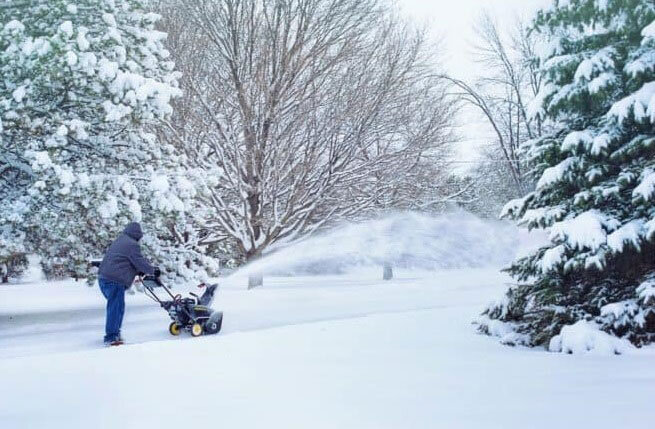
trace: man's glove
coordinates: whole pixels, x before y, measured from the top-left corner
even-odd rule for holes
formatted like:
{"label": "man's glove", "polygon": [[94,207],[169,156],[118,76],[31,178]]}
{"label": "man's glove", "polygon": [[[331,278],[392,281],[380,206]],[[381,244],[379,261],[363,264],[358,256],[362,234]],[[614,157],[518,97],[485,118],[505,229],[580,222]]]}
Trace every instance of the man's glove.
{"label": "man's glove", "polygon": [[159,267],[154,267],[154,276],[155,278],[159,278],[161,275],[161,271]]}

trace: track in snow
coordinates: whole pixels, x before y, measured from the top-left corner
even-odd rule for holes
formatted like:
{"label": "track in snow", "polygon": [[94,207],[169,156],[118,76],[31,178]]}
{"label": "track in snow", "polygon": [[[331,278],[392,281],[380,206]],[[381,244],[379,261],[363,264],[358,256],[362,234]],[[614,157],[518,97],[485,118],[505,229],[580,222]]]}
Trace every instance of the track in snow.
{"label": "track in snow", "polygon": [[[491,298],[501,293],[505,277],[494,270],[453,270],[430,273],[399,273],[398,278],[390,282],[381,282],[375,275],[278,278],[267,278],[264,288],[248,291],[241,288],[239,279],[230,280],[217,294],[213,308],[224,311],[225,317],[221,335],[290,325],[360,317],[378,314],[472,305],[471,318]],[[34,355],[101,348],[104,326],[104,300],[96,287],[91,288],[72,282],[60,282],[46,285],[17,285],[0,288],[0,358]],[[187,335],[172,337],[168,332],[169,318],[165,311],[141,294],[126,296],[126,313],[122,332],[130,345],[154,341],[183,341],[189,339]]]}

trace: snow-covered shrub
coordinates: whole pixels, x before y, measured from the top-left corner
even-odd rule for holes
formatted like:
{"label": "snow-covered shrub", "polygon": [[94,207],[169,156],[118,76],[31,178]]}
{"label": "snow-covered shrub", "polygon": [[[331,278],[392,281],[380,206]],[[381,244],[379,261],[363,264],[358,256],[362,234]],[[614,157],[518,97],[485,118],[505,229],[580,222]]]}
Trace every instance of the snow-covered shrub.
{"label": "snow-covered shrub", "polygon": [[548,347],[548,351],[572,354],[587,353],[607,355],[610,354],[621,354],[633,348],[630,342],[618,338],[600,330],[596,324],[588,322],[584,320],[581,320],[572,325],[563,326],[560,333],[551,339]]}
{"label": "snow-covered shrub", "polygon": [[518,333],[528,335],[530,344],[567,348],[565,339],[582,330],[579,321],[593,321],[597,328],[640,345],[655,342],[655,315],[653,311],[651,280],[655,272],[655,3],[649,0],[572,0],[565,2],[555,1],[551,7],[539,12],[533,27],[551,40],[539,63],[546,82],[539,110],[560,127],[551,134],[527,143],[523,148],[533,165],[537,188],[525,197],[507,204],[504,215],[529,228],[541,228],[550,230],[550,244],[514,263],[508,270],[519,283],[510,289],[504,302],[490,307],[484,314],[489,319],[512,323]]}
{"label": "snow-covered shrub", "polygon": [[[190,269],[204,271],[202,251],[198,243],[185,243],[185,257],[181,257],[178,250],[189,224],[193,222],[194,200],[192,178],[185,178],[188,172],[179,170],[182,160],[172,146],[161,143],[151,130],[154,125],[172,114],[171,101],[180,94],[177,83],[179,76],[163,44],[166,34],[154,29],[159,16],[144,10],[144,2],[137,0],[40,0],[3,6],[0,10],[0,115],[1,124],[0,187],[3,204],[0,208],[0,222],[25,235],[24,245],[41,256],[46,274],[54,275],[86,276],[88,256],[98,256],[130,220],[142,221],[154,259],[175,273]],[[168,259],[169,249],[176,254]]]}
{"label": "snow-covered shrub", "polygon": [[529,345],[529,336],[517,332],[515,325],[510,322],[505,322],[497,319],[493,319],[483,315],[476,323],[479,327],[480,332],[491,336],[498,337],[501,343],[510,346]]}

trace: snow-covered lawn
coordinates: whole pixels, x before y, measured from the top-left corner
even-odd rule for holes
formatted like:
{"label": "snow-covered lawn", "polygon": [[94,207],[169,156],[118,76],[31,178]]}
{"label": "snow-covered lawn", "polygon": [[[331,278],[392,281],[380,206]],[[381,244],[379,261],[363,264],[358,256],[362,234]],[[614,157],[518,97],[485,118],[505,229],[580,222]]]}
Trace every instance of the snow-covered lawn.
{"label": "snow-covered lawn", "polygon": [[652,418],[652,402],[655,397],[655,349],[651,348],[620,356],[566,355],[502,346],[495,339],[475,334],[471,321],[489,300],[499,297],[508,279],[492,269],[400,273],[394,282],[378,281],[378,272],[339,276],[267,278],[266,287],[248,292],[242,288],[243,280],[228,281],[218,294],[214,307],[225,312],[224,330],[217,336],[194,339],[184,336],[174,339],[167,334],[168,316],[140,294],[129,296],[124,333],[130,344],[120,348],[101,348],[104,303],[97,289],[69,282],[0,287],[0,428],[172,428],[201,426],[239,428],[608,428],[637,426]]}

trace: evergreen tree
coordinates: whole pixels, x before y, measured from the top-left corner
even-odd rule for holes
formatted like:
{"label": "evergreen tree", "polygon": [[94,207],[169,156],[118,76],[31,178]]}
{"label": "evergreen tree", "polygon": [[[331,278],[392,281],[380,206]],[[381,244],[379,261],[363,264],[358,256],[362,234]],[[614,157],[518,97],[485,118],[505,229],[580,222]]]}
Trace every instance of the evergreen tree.
{"label": "evergreen tree", "polygon": [[655,3],[651,0],[559,0],[536,16],[534,29],[545,34],[550,41],[541,60],[541,69],[547,82],[532,111],[561,125],[552,134],[528,143],[524,149],[533,163],[537,184],[535,191],[507,206],[503,214],[530,228],[548,228],[551,243],[532,254],[515,262],[508,270],[519,283],[509,290],[505,298],[485,311],[481,330],[487,333],[505,333],[505,342],[533,345],[550,345],[551,350],[560,350],[560,332],[565,325],[583,323],[640,345],[655,341],[655,120]]}
{"label": "evergreen tree", "polygon": [[11,278],[20,276],[27,267],[27,257],[23,243],[23,237],[19,234],[15,234],[8,228],[0,228],[0,283],[7,283]]}
{"label": "evergreen tree", "polygon": [[146,243],[160,264],[187,278],[211,262],[203,257],[189,226],[193,220],[187,215],[194,211],[194,187],[179,166],[184,164],[171,146],[160,144],[150,127],[172,113],[170,100],[180,94],[177,84],[178,75],[163,44],[166,34],[154,29],[159,15],[146,12],[142,0],[38,0],[27,2],[4,1],[0,6],[0,98],[1,137],[0,180],[3,204],[0,208],[0,225],[6,236],[20,236],[26,250],[40,254],[47,275],[86,276],[88,256],[98,256],[129,220],[143,220],[148,239]]}

